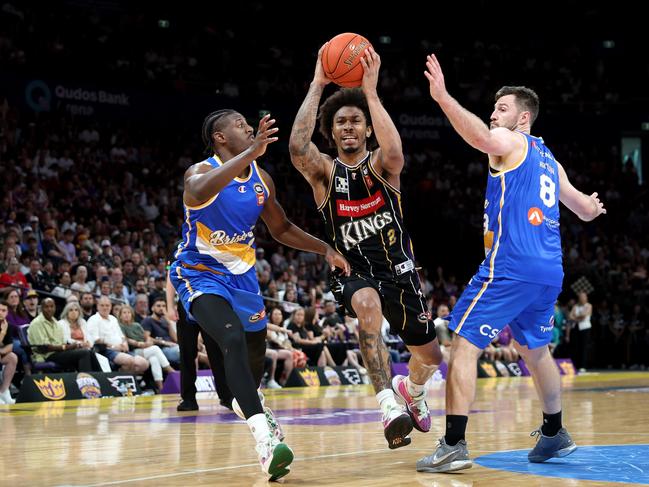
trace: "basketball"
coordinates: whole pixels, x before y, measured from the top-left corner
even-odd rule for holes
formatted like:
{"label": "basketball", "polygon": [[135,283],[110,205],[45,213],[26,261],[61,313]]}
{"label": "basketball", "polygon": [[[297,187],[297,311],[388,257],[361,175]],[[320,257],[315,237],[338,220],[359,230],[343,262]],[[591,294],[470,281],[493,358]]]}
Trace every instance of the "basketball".
{"label": "basketball", "polygon": [[322,54],[322,63],[326,77],[341,87],[357,87],[361,85],[364,70],[360,61],[367,48],[371,46],[370,42],[364,37],[358,34],[352,33],[343,33],[334,37],[330,40]]}

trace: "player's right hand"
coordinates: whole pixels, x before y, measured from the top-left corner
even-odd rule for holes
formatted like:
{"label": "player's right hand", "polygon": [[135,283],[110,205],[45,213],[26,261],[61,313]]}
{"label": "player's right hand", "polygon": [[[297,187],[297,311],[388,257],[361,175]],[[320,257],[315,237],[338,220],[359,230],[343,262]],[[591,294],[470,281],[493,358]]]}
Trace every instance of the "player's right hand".
{"label": "player's right hand", "polygon": [[345,276],[349,276],[351,271],[350,265],[343,255],[335,251],[331,246],[327,245],[327,250],[325,254],[325,258],[331,268],[338,268],[342,270]]}
{"label": "player's right hand", "polygon": [[255,159],[259,157],[265,153],[268,144],[278,141],[278,137],[271,137],[280,129],[271,127],[277,121],[274,119],[270,119],[270,114],[266,114],[262,118],[259,123],[258,129],[254,137],[253,142],[250,148],[252,154]]}
{"label": "player's right hand", "polygon": [[427,61],[426,63],[427,69],[424,73],[429,82],[429,89],[431,97],[436,101],[439,102],[447,93],[445,86],[444,77],[441,67],[435,55],[432,54],[427,56]]}
{"label": "player's right hand", "polygon": [[330,83],[332,81],[326,77],[322,63],[322,55],[325,48],[328,44],[328,42],[322,46],[318,52],[317,62],[316,64],[313,82],[318,84],[324,86]]}

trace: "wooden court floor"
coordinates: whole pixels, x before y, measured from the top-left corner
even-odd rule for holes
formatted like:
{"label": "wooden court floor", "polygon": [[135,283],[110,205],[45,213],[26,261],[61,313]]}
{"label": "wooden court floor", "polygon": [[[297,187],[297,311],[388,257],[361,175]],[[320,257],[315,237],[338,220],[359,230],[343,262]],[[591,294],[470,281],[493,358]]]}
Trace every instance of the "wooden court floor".
{"label": "wooden court floor", "polygon": [[[415,460],[433,451],[437,438],[443,434],[444,388],[431,390],[428,403],[433,413],[433,429],[427,434],[413,432],[411,446],[389,451],[383,437],[374,397],[369,386],[350,386],[290,389],[267,392],[267,402],[276,412],[296,455],[291,474],[279,483],[287,485],[322,486],[407,486],[452,487],[505,485],[546,486],[611,485],[607,482],[561,477],[580,469],[598,475],[603,470],[631,469],[627,477],[600,477],[635,484],[649,482],[649,454],[649,373],[595,373],[577,377],[564,377],[564,419],[580,449],[573,455],[544,466],[541,473],[520,460],[526,452],[515,451],[532,447],[535,440],[528,435],[540,425],[539,405],[530,378],[481,379],[467,437],[472,457],[488,458],[496,452],[509,451],[496,460],[496,468],[480,466],[454,474],[427,474],[415,472]],[[215,396],[199,395],[199,413],[176,413],[177,396],[138,397],[22,404],[0,407],[0,486],[107,486],[111,485],[174,486],[192,485],[253,486],[268,485],[257,463],[253,440],[246,426],[219,404]],[[590,455],[590,445],[626,445],[637,454]],[[503,470],[517,461],[522,473]]]}

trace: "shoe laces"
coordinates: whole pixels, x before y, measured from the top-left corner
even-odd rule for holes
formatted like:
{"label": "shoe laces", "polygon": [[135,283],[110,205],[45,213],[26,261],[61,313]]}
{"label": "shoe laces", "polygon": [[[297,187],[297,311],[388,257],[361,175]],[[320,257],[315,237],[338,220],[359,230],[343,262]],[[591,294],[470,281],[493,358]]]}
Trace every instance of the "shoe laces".
{"label": "shoe laces", "polygon": [[538,436],[537,441],[542,437],[542,432],[540,428],[535,430],[530,433],[530,437],[534,437]]}

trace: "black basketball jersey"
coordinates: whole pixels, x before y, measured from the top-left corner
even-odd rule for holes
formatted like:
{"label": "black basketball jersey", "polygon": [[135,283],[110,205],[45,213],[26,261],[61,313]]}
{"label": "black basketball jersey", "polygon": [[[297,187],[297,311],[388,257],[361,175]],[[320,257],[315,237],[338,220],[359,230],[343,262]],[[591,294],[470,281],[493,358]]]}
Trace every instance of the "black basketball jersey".
{"label": "black basketball jersey", "polygon": [[411,240],[404,226],[399,190],[390,185],[371,165],[372,151],[355,166],[348,166],[336,158],[333,162],[333,166],[325,199],[318,209],[323,217],[327,234],[334,247],[347,258],[354,272],[385,280],[397,279],[414,270],[414,258]]}

